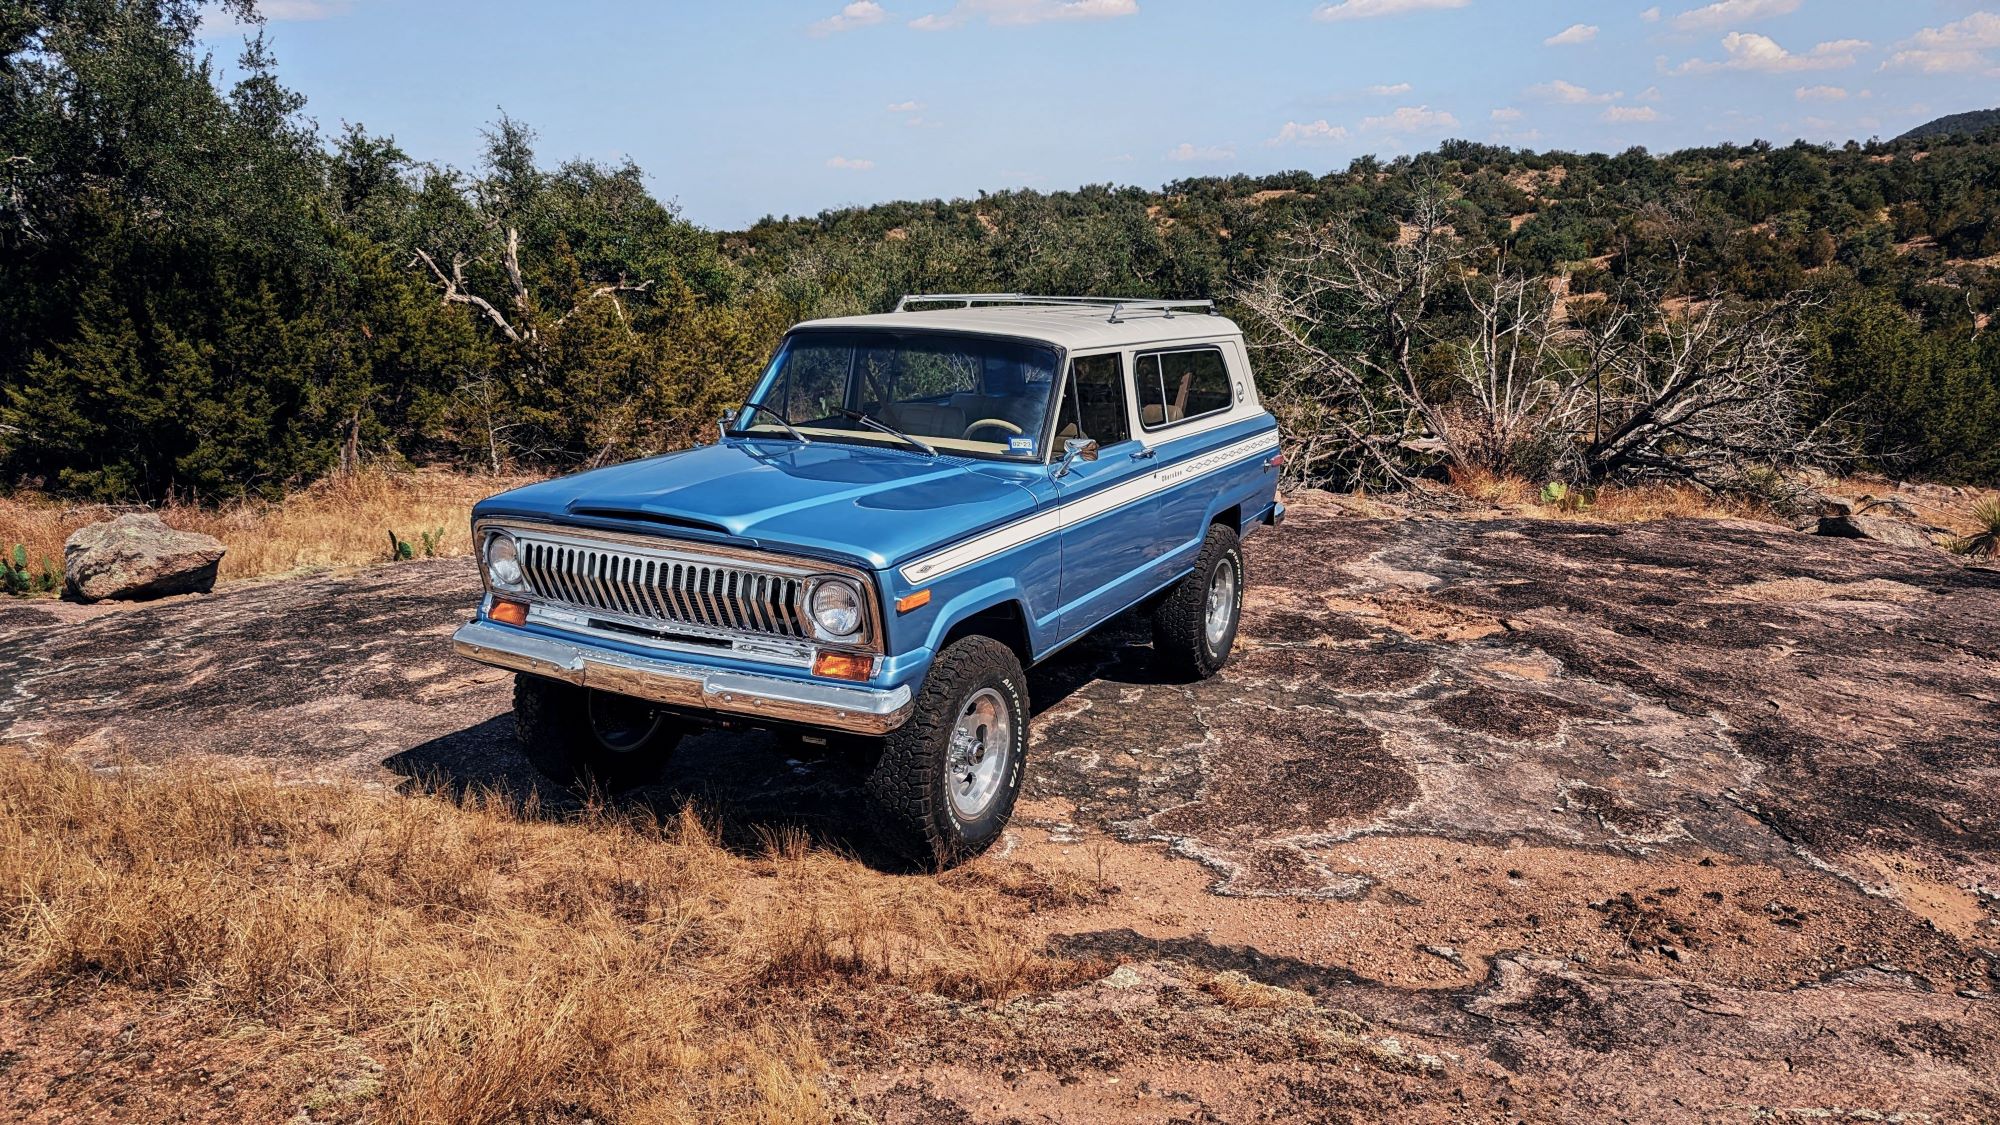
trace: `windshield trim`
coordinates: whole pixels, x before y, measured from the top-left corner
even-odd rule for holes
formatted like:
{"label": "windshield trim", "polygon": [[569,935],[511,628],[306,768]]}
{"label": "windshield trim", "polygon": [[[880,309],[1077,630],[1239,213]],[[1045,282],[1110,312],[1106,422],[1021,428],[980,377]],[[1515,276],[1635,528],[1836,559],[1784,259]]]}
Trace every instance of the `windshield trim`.
{"label": "windshield trim", "polygon": [[[895,337],[917,336],[1010,341],[1046,349],[1055,356],[1054,374],[1050,381],[1037,458],[1030,460],[998,454],[940,447],[940,455],[1016,466],[1052,464],[1052,451],[1049,447],[1056,423],[1055,415],[1069,363],[1069,348],[1044,338],[1006,333],[920,327],[857,326],[850,328],[826,324],[808,328],[794,328],[785,334],[742,405],[748,406],[763,401],[776,379],[784,359],[795,341],[804,338],[858,334],[877,334]],[[803,426],[812,436],[813,444],[861,445],[868,448],[901,450],[916,455],[916,451],[896,438],[870,430],[825,432]],[[741,428],[734,425],[724,431],[726,437],[755,440],[774,438],[773,432]],[[795,446],[798,442],[786,435],[774,437]]]}

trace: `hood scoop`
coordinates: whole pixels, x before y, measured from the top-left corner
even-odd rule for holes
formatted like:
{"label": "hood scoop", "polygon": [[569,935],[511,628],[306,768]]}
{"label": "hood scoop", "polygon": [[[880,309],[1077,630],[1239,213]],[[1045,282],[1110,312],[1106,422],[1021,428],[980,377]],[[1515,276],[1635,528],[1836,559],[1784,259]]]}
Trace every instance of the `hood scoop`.
{"label": "hood scoop", "polygon": [[579,505],[574,505],[569,508],[571,514],[583,517],[611,519],[670,527],[696,530],[722,536],[732,536],[732,532],[721,524],[704,520],[634,508]]}

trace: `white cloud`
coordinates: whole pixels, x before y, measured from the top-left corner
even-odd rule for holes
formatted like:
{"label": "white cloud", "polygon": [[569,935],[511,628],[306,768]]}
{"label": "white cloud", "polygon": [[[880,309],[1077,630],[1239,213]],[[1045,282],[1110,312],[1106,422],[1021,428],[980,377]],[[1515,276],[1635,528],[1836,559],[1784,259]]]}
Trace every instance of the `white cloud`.
{"label": "white cloud", "polygon": [[[349,0],[264,0],[257,5],[257,14],[266,22],[301,22],[323,20],[347,14],[352,6]],[[233,14],[212,3],[201,5],[200,19],[195,32],[198,39],[212,40],[244,36],[254,31],[256,25],[239,22]]]}
{"label": "white cloud", "polygon": [[1691,59],[1674,70],[1676,74],[1708,73],[1721,70],[1738,70],[1769,73],[1780,73],[1849,67],[1854,64],[1856,53],[1871,46],[1867,41],[1850,39],[1820,43],[1804,54],[1794,54],[1766,36],[1754,33],[1732,32],[1721,41],[1727,58],[1720,61]]}
{"label": "white cloud", "polygon": [[1659,21],[1661,17],[1661,9],[1657,6],[1653,6],[1643,11],[1638,15],[1641,21],[1647,23],[1655,23]]}
{"label": "white cloud", "polygon": [[1136,15],[1140,9],[1136,0],[961,0],[946,12],[927,14],[911,21],[908,26],[919,30],[934,31],[949,30],[977,19],[994,26],[1023,26],[1048,22],[1105,19]]}
{"label": "white cloud", "polygon": [[1661,100],[1662,96],[1661,92],[1657,86],[1650,86],[1636,96],[1638,101],[1647,102],[1657,102]]}
{"label": "white cloud", "polygon": [[1718,0],[1705,6],[1684,11],[1675,17],[1672,24],[1678,30],[1689,31],[1718,30],[1725,26],[1738,25],[1753,20],[1789,14],[1797,11],[1803,0]]}
{"label": "white cloud", "polygon": [[814,36],[825,36],[883,22],[889,14],[876,0],[853,0],[841,8],[839,13],[811,24],[807,31]]}
{"label": "white cloud", "polygon": [[1167,159],[1178,162],[1210,162],[1234,159],[1236,154],[1233,147],[1223,146],[1196,146],[1190,143],[1184,142],[1167,152]]}
{"label": "white cloud", "polygon": [[1371,95],[1378,96],[1394,96],[1409,93],[1413,88],[1411,84],[1407,82],[1402,83],[1373,85],[1367,88],[1366,92]]}
{"label": "white cloud", "polygon": [[1912,69],[1927,73],[1958,73],[1983,70],[1990,74],[2000,73],[1984,52],[2000,47],[2000,14],[1981,11],[1940,27],[1922,29],[1897,48],[1881,69]]}
{"label": "white cloud", "polygon": [[1325,119],[1306,123],[1288,121],[1273,138],[1265,143],[1271,147],[1290,144],[1313,144],[1328,143],[1348,139],[1348,130],[1343,126],[1330,124]]}
{"label": "white cloud", "polygon": [[256,6],[260,14],[270,21],[309,21],[325,19],[346,13],[350,7],[346,0],[264,0]]}
{"label": "white cloud", "polygon": [[1918,32],[1911,41],[1916,47],[1931,49],[1988,49],[2000,47],[2000,15],[1988,12],[1976,12],[1961,20],[1936,28],[1927,28]]}
{"label": "white cloud", "polygon": [[1421,131],[1454,128],[1460,124],[1453,115],[1445,111],[1433,111],[1427,105],[1414,107],[1400,107],[1389,114],[1364,118],[1360,126],[1361,130],[1373,132],[1392,132]]}
{"label": "white cloud", "polygon": [[1472,0],[1340,0],[1324,4],[1315,11],[1314,19],[1329,22],[1400,15],[1422,10],[1455,9],[1467,7]]}
{"label": "white cloud", "polygon": [[1802,101],[1834,101],[1843,100],[1848,97],[1848,91],[1842,87],[1830,85],[1799,86],[1795,91],[1795,99]]}
{"label": "white cloud", "polygon": [[1606,107],[1601,117],[1603,121],[1615,123],[1630,123],[1651,122],[1659,120],[1661,116],[1652,106],[1613,106]]}
{"label": "white cloud", "polygon": [[1536,97],[1564,104],[1598,104],[1612,101],[1622,96],[1622,93],[1595,93],[1584,87],[1568,81],[1559,79],[1529,87],[1527,93]]}
{"label": "white cloud", "polygon": [[1988,62],[1985,56],[1977,51],[1963,50],[1950,51],[1913,49],[1897,51],[1881,65],[1883,70],[1909,69],[1931,74],[1944,74],[1963,73],[1987,69]]}
{"label": "white cloud", "polygon": [[842,156],[833,156],[826,161],[826,166],[835,169],[858,171],[868,171],[875,167],[874,161],[869,159],[853,158]]}
{"label": "white cloud", "polygon": [[886,105],[887,112],[900,114],[921,112],[924,108],[924,104],[915,100],[907,100]]}
{"label": "white cloud", "polygon": [[1513,107],[1501,107],[1491,110],[1490,117],[1493,121],[1508,122],[1519,120],[1522,116],[1522,111]]}
{"label": "white cloud", "polygon": [[1543,40],[1545,46],[1579,45],[1589,43],[1596,39],[1600,29],[1596,26],[1579,23]]}

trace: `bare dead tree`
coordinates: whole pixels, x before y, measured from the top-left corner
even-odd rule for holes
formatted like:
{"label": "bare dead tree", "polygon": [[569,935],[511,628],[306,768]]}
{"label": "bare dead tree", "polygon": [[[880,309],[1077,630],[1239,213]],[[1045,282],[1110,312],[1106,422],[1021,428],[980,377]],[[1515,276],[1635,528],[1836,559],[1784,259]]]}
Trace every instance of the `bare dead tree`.
{"label": "bare dead tree", "polygon": [[459,377],[456,397],[469,417],[478,427],[483,436],[488,467],[496,475],[502,472],[511,456],[519,452],[511,438],[512,432],[523,427],[523,423],[502,420],[509,408],[511,400],[496,372],[488,366],[465,372]]}
{"label": "bare dead tree", "polygon": [[[440,267],[432,255],[422,248],[416,248],[410,266],[414,267],[420,262],[428,268],[443,290],[442,297],[445,302],[464,304],[479,310],[514,344],[537,343],[542,329],[535,323],[533,302],[525,281],[519,259],[520,246],[518,228],[507,226],[502,253],[502,264],[511,288],[509,300],[519,324],[512,321],[492,302],[468,290],[463,277],[464,258],[453,255],[449,275]],[[551,329],[558,328],[583,307],[598,300],[609,299],[628,335],[633,332],[619,293],[645,293],[654,285],[651,279],[632,284],[622,273],[616,282],[599,286],[578,300],[572,308],[549,323]]]}
{"label": "bare dead tree", "polygon": [[649,290],[653,283],[650,279],[636,284],[628,284],[622,273],[617,283],[598,287],[583,297],[567,312],[556,318],[551,327],[559,327],[578,311],[597,300],[609,299],[620,323],[625,329],[628,336],[634,335],[622,302],[617,298],[620,293],[643,293]]}
{"label": "bare dead tree", "polygon": [[1467,275],[1462,282],[1462,303],[1471,327],[1462,337],[1439,342],[1453,360],[1449,384],[1432,391],[1421,407],[1454,464],[1501,472],[1535,468],[1541,475],[1558,476],[1575,461],[1565,438],[1583,425],[1591,412],[1593,376],[1599,358],[1589,348],[1574,362],[1571,335],[1557,309],[1556,288],[1548,279],[1512,273],[1502,265],[1491,275]]}
{"label": "bare dead tree", "polygon": [[1754,470],[1823,463],[1831,450],[1828,428],[1807,429],[1800,423],[1808,387],[1800,321],[1811,300],[1798,296],[1765,303],[1670,298],[1671,287],[1685,278],[1685,254],[1667,210],[1655,215],[1676,261],[1603,300],[1581,321],[1565,315],[1554,279],[1516,274],[1498,256],[1460,237],[1447,221],[1449,199],[1426,191],[1393,244],[1385,245],[1344,222],[1290,232],[1263,278],[1241,295],[1271,405],[1294,453],[1289,467],[1294,481],[1403,485],[1440,456],[1456,466],[1582,480],[1667,475],[1721,489],[1743,480]]}
{"label": "bare dead tree", "polygon": [[1286,470],[1294,481],[1340,480],[1403,487],[1411,483],[1410,448],[1435,442],[1435,418],[1423,396],[1416,360],[1435,295],[1460,268],[1469,251],[1448,226],[1445,196],[1429,191],[1421,193],[1411,218],[1393,243],[1384,245],[1344,221],[1285,234],[1270,269],[1238,299],[1252,313],[1252,343],[1261,353],[1265,397],[1294,449]]}
{"label": "bare dead tree", "polygon": [[1716,295],[1697,302],[1651,299],[1636,312],[1637,330],[1597,328],[1590,335],[1590,345],[1604,356],[1607,394],[1602,430],[1583,444],[1582,461],[1592,479],[1643,476],[1675,477],[1711,487],[1727,487],[1753,469],[1820,466],[1839,455],[1829,427],[1807,427],[1801,421],[1810,390],[1801,319],[1818,301],[1797,293],[1769,303],[1748,303]]}
{"label": "bare dead tree", "polygon": [[[442,287],[444,302],[465,304],[483,312],[511,342],[518,344],[527,342],[534,334],[530,327],[525,334],[514,326],[498,308],[484,298],[466,290],[463,275],[464,262],[461,256],[453,255],[449,277],[438,265],[431,255],[422,248],[417,248],[411,266],[420,261],[429,268]],[[519,286],[518,262],[514,260],[516,242],[512,228],[509,228],[509,274]],[[516,290],[516,307],[525,309],[525,297],[523,292]]]}

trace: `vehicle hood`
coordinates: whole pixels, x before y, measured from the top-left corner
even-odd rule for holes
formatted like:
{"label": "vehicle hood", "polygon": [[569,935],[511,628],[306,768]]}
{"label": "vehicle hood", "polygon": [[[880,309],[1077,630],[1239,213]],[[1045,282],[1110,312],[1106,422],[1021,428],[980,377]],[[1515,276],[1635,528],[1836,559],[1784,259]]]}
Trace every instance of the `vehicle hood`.
{"label": "vehicle hood", "polygon": [[517,516],[742,544],[770,549],[789,548],[882,569],[1034,510],[1035,494],[997,467],[961,458],[927,456],[846,444],[732,440],[543,482],[494,496],[475,507],[475,518]]}

